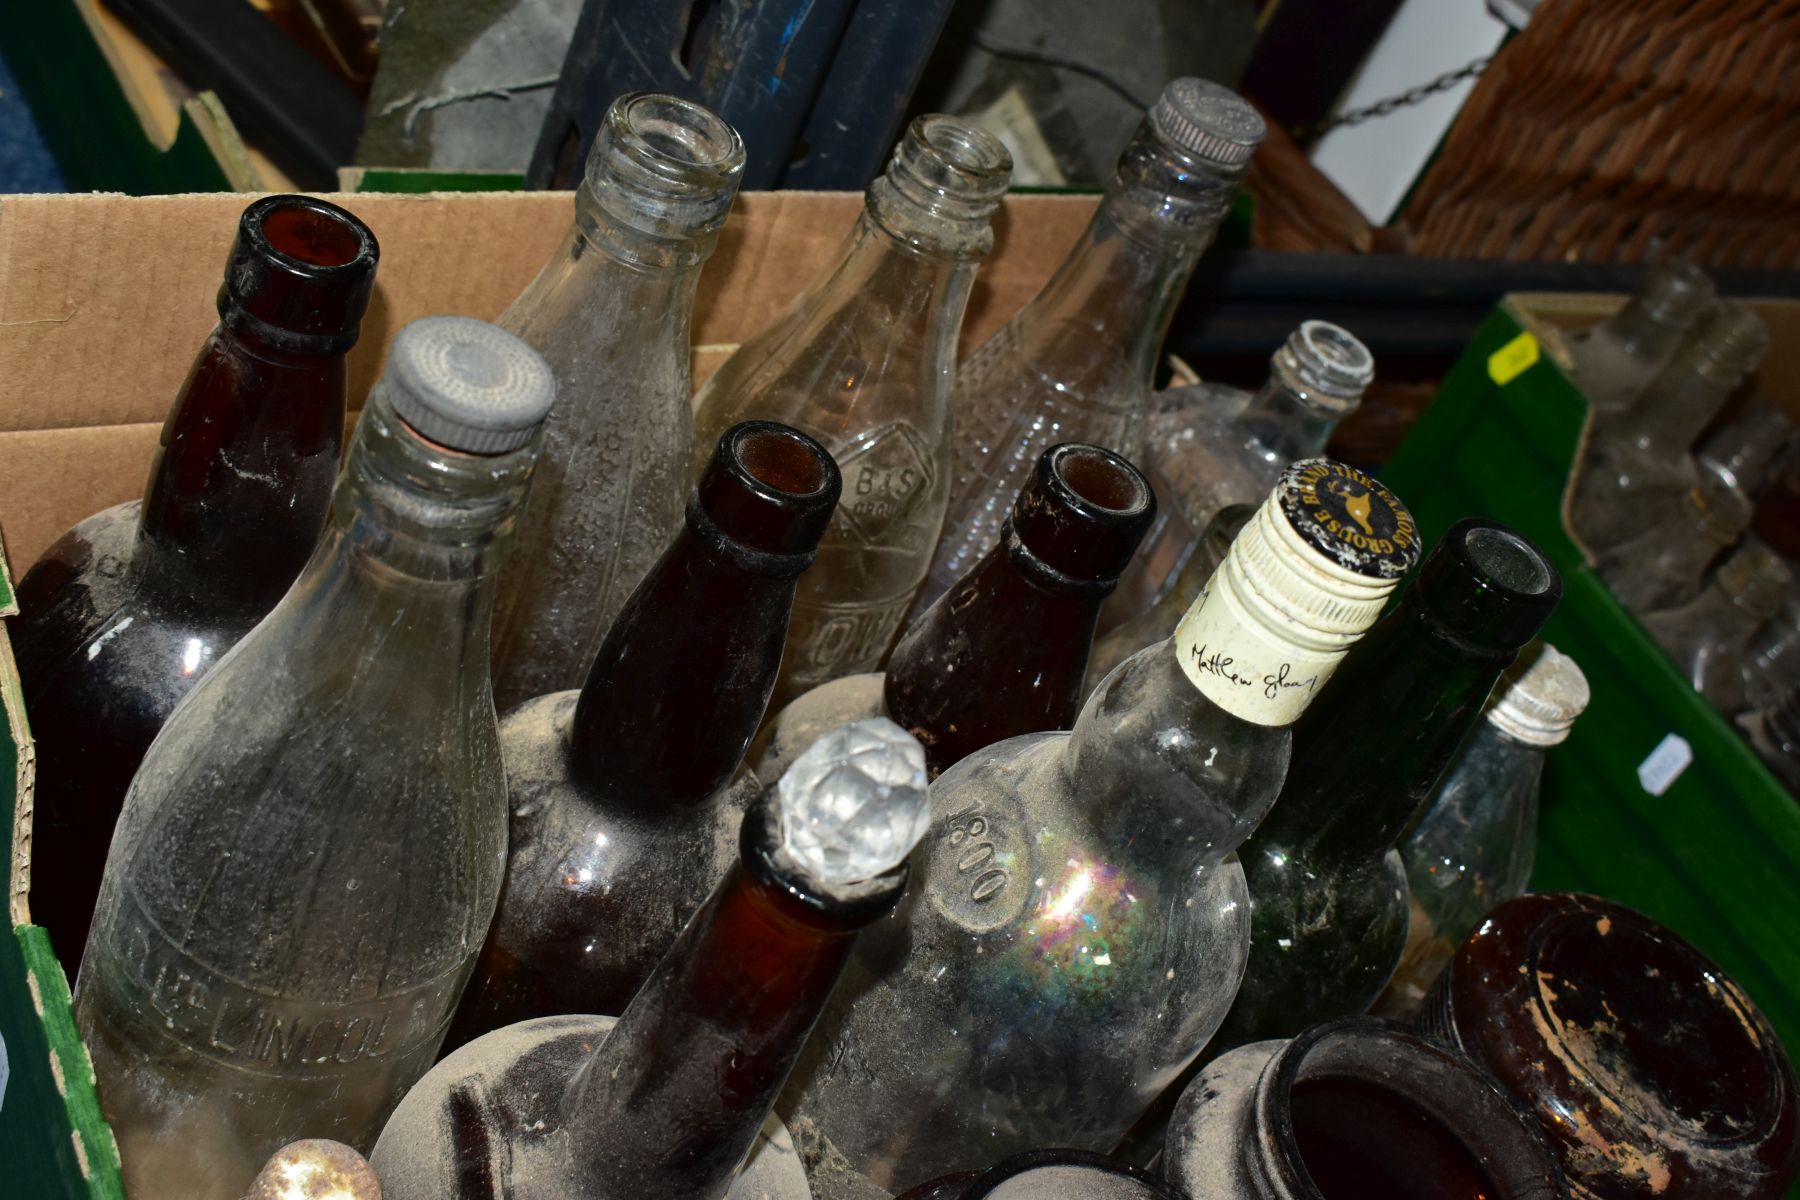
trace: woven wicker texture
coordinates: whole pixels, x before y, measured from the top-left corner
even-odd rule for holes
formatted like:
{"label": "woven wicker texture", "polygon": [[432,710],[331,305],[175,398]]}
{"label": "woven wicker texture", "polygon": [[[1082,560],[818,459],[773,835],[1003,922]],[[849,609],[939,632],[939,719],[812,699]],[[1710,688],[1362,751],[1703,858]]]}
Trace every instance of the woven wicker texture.
{"label": "woven wicker texture", "polygon": [[1403,213],[1415,255],[1635,262],[1649,258],[1657,242],[1706,266],[1800,267],[1800,4],[1792,0],[1544,0],[1521,35],[1506,45],[1481,77],[1443,147]]}

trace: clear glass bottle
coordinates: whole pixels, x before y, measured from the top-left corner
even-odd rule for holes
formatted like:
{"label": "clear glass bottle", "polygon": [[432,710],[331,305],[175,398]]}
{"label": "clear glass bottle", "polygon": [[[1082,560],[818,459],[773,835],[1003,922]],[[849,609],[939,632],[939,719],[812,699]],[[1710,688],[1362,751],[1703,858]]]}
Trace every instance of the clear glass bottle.
{"label": "clear glass bottle", "polygon": [[1742,412],[1707,435],[1695,450],[1695,458],[1703,473],[1713,477],[1754,503],[1780,473],[1796,446],[1797,432],[1794,422],[1784,411],[1765,401],[1753,400],[1746,404]]}
{"label": "clear glass bottle", "polygon": [[1159,348],[1192,269],[1228,215],[1266,126],[1254,108],[1226,88],[1197,78],[1179,78],[1168,84],[1121,155],[1116,174],[1082,239],[1039,293],[959,368],[956,382],[959,428],[949,514],[918,606],[930,604],[997,542],[1006,513],[1044,447],[1067,440],[1096,444],[1136,462],[1140,459]]}
{"label": "clear glass bottle", "polygon": [[1571,527],[1595,557],[1651,527],[1676,524],[1687,493],[1699,483],[1700,474],[1688,450],[1744,378],[1758,366],[1768,346],[1768,330],[1759,317],[1734,301],[1720,301],[1701,319],[1680,349],[1615,421],[1594,426],[1570,506]]}
{"label": "clear glass bottle", "polygon": [[502,713],[536,696],[577,688],[619,611],[679,526],[690,486],[693,439],[690,322],[697,282],[735,196],[745,160],[743,144],[728,123],[700,105],[666,95],[634,92],[615,101],[595,139],[574,199],[575,219],[563,247],[499,320],[540,352],[557,374],[559,402],[546,426],[543,454],[511,562],[503,577],[495,621],[495,695]]}
{"label": "clear glass bottle", "polygon": [[1174,638],[1135,655],[1089,699],[1072,731],[1015,737],[965,758],[933,783],[934,829],[915,862],[920,876],[900,915],[863,940],[842,998],[832,1005],[783,1105],[823,1200],[900,1189],[916,1179],[978,1168],[1001,1156],[1043,1146],[1110,1149],[1138,1113],[1197,1055],[1230,1002],[1247,948],[1246,892],[1233,852],[1275,799],[1286,761],[1290,725],[1376,614],[1416,554],[1416,532],[1406,508],[1363,473],[1318,458],[1290,466]]}
{"label": "clear glass bottle", "polygon": [[1791,596],[1754,636],[1746,651],[1744,670],[1744,697],[1746,711],[1763,711],[1771,708],[1790,691],[1800,687],[1800,601]]}
{"label": "clear glass bottle", "polygon": [[1242,504],[1223,507],[1212,517],[1192,552],[1188,554],[1173,582],[1151,608],[1124,622],[1096,641],[1090,657],[1085,689],[1092,692],[1110,672],[1141,649],[1171,637],[1188,608],[1199,598],[1229,547],[1255,513],[1255,505]]}
{"label": "clear glass bottle", "polygon": [[1589,685],[1576,662],[1542,641],[1524,651],[1497,684],[1482,721],[1461,748],[1427,806],[1400,843],[1412,908],[1406,946],[1394,975],[1373,1008],[1378,1015],[1411,1018],[1456,949],[1489,909],[1526,891],[1535,857],[1539,790],[1546,751],[1562,742],[1590,699]]}
{"label": "clear glass bottle", "polygon": [[1495,907],[1459,949],[1425,1005],[1423,1031],[1482,1067],[1538,1125],[1568,1178],[1571,1196],[1638,1200],[1778,1200],[1800,1174],[1800,1093],[1792,1065],[1764,1015],[1725,972],[1675,933],[1627,907],[1593,896],[1552,893],[1521,896]]}
{"label": "clear glass bottle", "polygon": [[326,1139],[303,1139],[285,1146],[271,1157],[253,1181],[243,1200],[381,1200],[381,1188],[373,1170],[357,1151],[342,1143]]}
{"label": "clear glass bottle", "polygon": [[737,863],[701,906],[617,1021],[603,1016],[550,1016],[497,1030],[448,1056],[404,1099],[371,1156],[388,1200],[716,1200],[809,1200],[805,1180],[792,1161],[752,1162],[737,1188],[731,1184],[850,956],[859,930],[889,915],[907,886],[906,857],[930,824],[922,750],[903,730],[880,718],[836,729],[798,759],[779,785],[762,795],[741,821]]}
{"label": "clear glass bottle", "polygon": [[620,1013],[730,864],[743,797],[728,787],[764,714],[782,657],[794,594],[836,509],[841,483],[831,456],[814,440],[781,424],[744,421],[725,432],[689,502],[686,523],[633,594],[600,648],[582,689],[538,697],[508,715],[500,727],[511,813],[505,885],[486,944],[449,1036],[451,1046],[524,1019],[573,1012]]}
{"label": "clear glass bottle", "polygon": [[360,419],[320,545],[286,598],[189,693],[148,752],[121,813],[76,993],[75,1014],[133,1200],[237,1200],[270,1153],[298,1137],[328,1137],[366,1150],[399,1097],[431,1064],[495,907],[505,855],[505,786],[488,671],[493,582],[537,458],[537,430],[555,395],[550,369],[524,343],[481,321],[433,316],[402,329]]}
{"label": "clear glass bottle", "polygon": [[1763,624],[1775,616],[1793,592],[1793,573],[1785,562],[1758,541],[1749,541],[1716,569],[1709,586],[1688,604],[1644,616],[1641,623],[1690,682],[1724,716],[1730,719],[1746,709],[1745,681],[1751,641]]}
{"label": "clear glass bottle", "polygon": [[1751,523],[1755,509],[1750,500],[1715,476],[1702,472],[1696,485],[1683,495],[1679,507],[1647,522],[1636,532],[1599,555],[1593,568],[1623,606],[1637,616],[1687,603],[1706,587],[1708,568],[1735,546]]}
{"label": "clear glass bottle", "polygon": [[[1269,378],[1242,411],[1225,420],[1210,416],[1203,410],[1160,410],[1153,421],[1145,461],[1158,502],[1158,518],[1133,565],[1106,607],[1117,623],[1144,614],[1171,586],[1212,520],[1224,506],[1257,504],[1289,462],[1322,454],[1336,424],[1355,410],[1374,375],[1374,358],[1365,346],[1345,329],[1323,321],[1305,321],[1271,357]],[[1130,653],[1173,632],[1169,630],[1132,648]]]}
{"label": "clear glass bottle", "polygon": [[117,815],[142,756],[179,700],[273,607],[303,568],[325,522],[344,435],[347,354],[357,341],[379,258],[376,238],[355,215],[317,198],[278,194],[252,202],[242,213],[217,299],[219,316],[168,415],[144,499],[107,508],[63,534],[20,581],[11,633],[37,754],[30,908],[72,978],[80,961]]}
{"label": "clear glass bottle", "polygon": [[1158,1177],[1115,1158],[1087,1151],[1054,1149],[1030,1151],[1010,1157],[986,1171],[958,1173],[915,1186],[904,1193],[898,1200],[1184,1200],[1178,1193]]}
{"label": "clear glass bottle", "polygon": [[1397,1024],[1359,1016],[1320,1024],[1289,1040],[1266,1040],[1243,1046],[1209,1063],[1180,1099],[1164,1149],[1163,1174],[1185,1195],[1198,1200],[1564,1200],[1569,1194],[1547,1142],[1485,1075],[1462,1059]]}
{"label": "clear glass bottle", "polygon": [[952,451],[951,391],[957,338],[976,268],[994,244],[990,221],[1010,178],[1011,160],[992,136],[944,116],[928,115],[913,121],[885,173],[868,187],[865,209],[835,268],[800,295],[773,323],[741,347],[702,388],[696,400],[696,446],[703,459],[727,426],[750,417],[781,421],[811,434],[834,454],[845,481],[839,512],[797,597],[777,698],[778,704],[833,678],[878,668],[918,588],[943,525]]}
{"label": "clear glass bottle", "polygon": [[1607,319],[1569,334],[1565,340],[1574,363],[1577,380],[1597,421],[1608,421],[1625,410],[1675,352],[1694,323],[1716,302],[1716,290],[1709,276],[1685,259],[1671,256],[1649,266],[1639,291]]}
{"label": "clear glass bottle", "polygon": [[1102,601],[1133,554],[1155,508],[1148,483],[1129,462],[1096,447],[1068,443],[1046,451],[1010,514],[1004,538],[948,593],[911,624],[900,638],[885,671],[836,679],[799,697],[778,714],[756,759],[755,773],[767,784],[780,777],[793,757],[824,732],[849,721],[876,715],[890,716],[922,742],[932,777],[974,751],[1013,736],[1069,727],[1079,710],[1084,666]]}

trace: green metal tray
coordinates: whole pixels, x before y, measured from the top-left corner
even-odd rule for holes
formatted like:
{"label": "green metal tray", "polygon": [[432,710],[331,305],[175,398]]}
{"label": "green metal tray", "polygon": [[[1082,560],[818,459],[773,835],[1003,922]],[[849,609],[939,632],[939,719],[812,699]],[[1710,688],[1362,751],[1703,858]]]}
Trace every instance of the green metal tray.
{"label": "green metal tray", "polygon": [[[1588,418],[1586,400],[1558,363],[1567,361],[1554,325],[1533,315],[1528,298],[1510,297],[1488,319],[1382,474],[1432,538],[1464,515],[1482,515],[1511,525],[1540,545],[1564,576],[1565,599],[1543,636],[1580,663],[1592,687],[1591,707],[1547,761],[1534,889],[1596,892],[1637,908],[1683,935],[1725,968],[1760,1006],[1788,1048],[1800,1048],[1800,807],[1728,724],[1698,695],[1590,568],[1566,530],[1562,502]],[[1686,740],[1693,759],[1660,795],[1640,781],[1640,767],[1670,735]]]}

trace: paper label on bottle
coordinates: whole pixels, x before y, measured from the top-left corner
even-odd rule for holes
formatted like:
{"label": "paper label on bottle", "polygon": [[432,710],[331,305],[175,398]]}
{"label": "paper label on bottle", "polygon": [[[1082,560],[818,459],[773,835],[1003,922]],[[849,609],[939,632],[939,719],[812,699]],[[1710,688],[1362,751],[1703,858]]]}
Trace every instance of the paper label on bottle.
{"label": "paper label on bottle", "polygon": [[1244,614],[1227,591],[1210,588],[1201,601],[1192,606],[1177,628],[1174,643],[1180,666],[1194,686],[1221,708],[1245,720],[1270,727],[1291,724],[1314,698],[1343,656],[1341,652],[1309,653],[1284,641]]}
{"label": "paper label on bottle", "polygon": [[1489,356],[1487,367],[1490,378],[1498,386],[1504,386],[1538,362],[1540,357],[1540,346],[1534,335],[1528,332],[1522,332]]}
{"label": "paper label on bottle", "polygon": [[1665,736],[1636,769],[1642,787],[1652,796],[1661,796],[1669,789],[1692,762],[1694,757],[1691,745],[1679,735],[1672,733]]}

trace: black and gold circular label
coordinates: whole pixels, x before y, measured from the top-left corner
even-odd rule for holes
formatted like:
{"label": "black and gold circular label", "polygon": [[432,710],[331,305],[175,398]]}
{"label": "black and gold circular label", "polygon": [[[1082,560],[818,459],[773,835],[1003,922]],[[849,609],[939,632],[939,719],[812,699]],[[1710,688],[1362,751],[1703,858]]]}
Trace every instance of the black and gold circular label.
{"label": "black and gold circular label", "polygon": [[1314,547],[1344,567],[1371,578],[1395,578],[1407,572],[1419,556],[1419,538],[1415,522],[1404,504],[1387,488],[1362,471],[1332,459],[1316,458],[1299,461],[1287,467],[1277,485],[1282,509],[1294,529]]}

